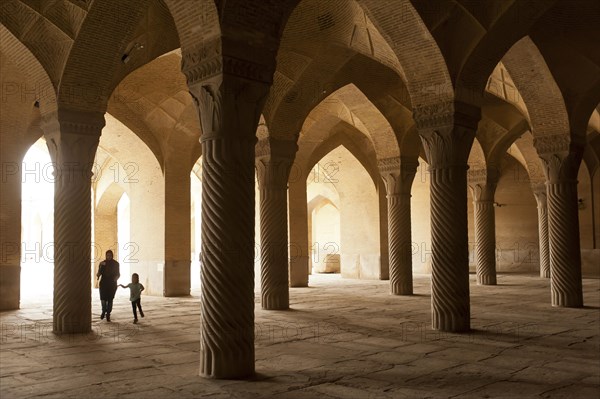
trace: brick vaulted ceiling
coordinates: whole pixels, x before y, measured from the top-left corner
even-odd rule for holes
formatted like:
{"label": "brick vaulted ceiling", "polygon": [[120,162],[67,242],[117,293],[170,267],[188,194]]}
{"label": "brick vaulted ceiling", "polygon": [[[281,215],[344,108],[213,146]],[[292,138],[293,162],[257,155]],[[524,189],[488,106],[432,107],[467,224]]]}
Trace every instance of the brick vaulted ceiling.
{"label": "brick vaulted ceiling", "polygon": [[[477,101],[485,115],[478,138],[484,151],[509,145],[490,131],[516,136],[526,126],[534,135],[545,129],[539,121],[562,113],[562,120],[553,126],[561,132],[585,121],[580,130],[596,144],[597,130],[592,125],[600,97],[600,60],[596,51],[600,30],[594,22],[600,14],[598,2],[584,1],[568,2],[556,0],[532,1],[493,1],[485,4],[471,0],[400,1],[394,6],[382,1],[366,0],[325,2],[314,0],[285,3],[284,7],[298,3],[297,7],[271,13],[269,21],[288,14],[287,23],[269,25],[274,36],[281,30],[274,81],[263,111],[263,125],[272,136],[290,140],[306,133],[318,114],[339,115],[371,140],[379,158],[399,153],[406,135],[414,128],[411,111],[432,101],[463,97],[461,90],[479,90],[479,94],[467,101]],[[197,2],[204,17],[195,28],[181,25],[185,18],[186,2],[151,0],[122,1],[113,11],[101,2],[69,0],[5,0],[1,6],[2,41],[0,51],[3,58],[2,80],[42,81],[42,74],[57,93],[58,102],[64,101],[64,85],[98,85],[100,101],[86,107],[101,107],[101,103],[145,142],[161,162],[170,147],[199,140],[200,124],[181,69],[182,35],[186,40],[221,22],[224,34],[261,29],[260,16],[256,16],[252,26],[237,26],[226,2]],[[38,118],[30,101],[11,112],[28,121]],[[552,83],[526,84],[533,79],[526,67],[535,63],[547,73],[534,76]],[[566,101],[562,107],[547,103],[547,98],[558,95]],[[21,126],[3,115],[3,135],[9,126]],[[28,129],[32,122],[10,131]],[[123,55],[130,55],[126,64],[122,62]],[[221,34],[211,30],[206,37]],[[108,28],[119,23],[122,29]],[[217,12],[218,21],[209,16]]]}

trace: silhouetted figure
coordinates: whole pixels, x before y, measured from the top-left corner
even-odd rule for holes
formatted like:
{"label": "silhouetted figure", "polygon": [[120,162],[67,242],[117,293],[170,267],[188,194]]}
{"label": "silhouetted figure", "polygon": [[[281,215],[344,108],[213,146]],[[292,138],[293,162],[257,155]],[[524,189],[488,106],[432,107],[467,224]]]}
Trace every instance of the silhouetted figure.
{"label": "silhouetted figure", "polygon": [[113,253],[111,249],[106,252],[106,259],[100,263],[97,277],[100,278],[99,287],[102,309],[101,320],[106,316],[108,322],[110,322],[110,316],[112,309],[114,297],[117,289],[117,281],[120,276],[119,267],[119,263],[113,259]]}
{"label": "silhouetted figure", "polygon": [[136,273],[132,273],[132,282],[126,286],[121,284],[119,286],[130,289],[130,301],[131,301],[134,318],[133,324],[138,322],[136,307],[139,309],[140,315],[141,317],[145,317],[141,305],[141,292],[145,289],[143,285],[139,282],[139,275]]}

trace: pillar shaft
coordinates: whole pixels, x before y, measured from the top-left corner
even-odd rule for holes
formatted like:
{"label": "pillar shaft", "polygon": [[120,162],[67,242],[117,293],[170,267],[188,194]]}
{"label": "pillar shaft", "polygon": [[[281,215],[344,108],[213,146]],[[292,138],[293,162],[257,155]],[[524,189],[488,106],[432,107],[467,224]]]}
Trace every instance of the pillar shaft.
{"label": "pillar shaft", "polygon": [[[422,112],[415,112],[415,118],[428,160],[430,173],[432,260],[432,289],[431,293],[432,307],[432,329],[446,331],[468,331],[470,327],[469,270],[467,207],[467,161],[477,126],[477,115],[478,111],[462,104],[474,116],[455,113],[453,117],[443,113],[440,117],[436,117],[437,110],[427,108]],[[447,112],[456,105],[440,107],[440,111]],[[424,120],[419,119],[420,114],[424,114]]]}
{"label": "pillar shaft", "polygon": [[252,374],[254,370],[254,248],[253,244],[254,228],[253,140],[215,138],[202,141],[202,176],[203,185],[202,198],[202,252],[201,285],[202,304],[201,315],[201,375],[219,378],[231,378]]}
{"label": "pillar shaft", "polygon": [[572,307],[579,307],[583,306],[580,242],[578,217],[577,194],[577,181],[570,182],[548,183],[548,208],[551,278],[551,294],[553,306]]}
{"label": "pillar shaft", "polygon": [[412,263],[411,215],[410,192],[418,164],[415,159],[408,161],[398,158],[389,158],[379,161],[379,167],[386,185],[388,204],[388,227],[390,282],[391,293],[397,295],[413,295]]}
{"label": "pillar shaft", "polygon": [[91,208],[91,172],[101,130],[105,123],[103,113],[64,112],[60,109],[58,114],[46,117],[43,125],[49,151],[55,165],[54,176],[55,182],[54,205],[54,290],[53,313],[53,331],[57,333],[83,333],[91,331]]}
{"label": "pillar shaft", "polygon": [[260,227],[261,249],[261,303],[263,309],[274,310],[289,309],[289,279],[288,236],[287,193],[287,183],[290,169],[297,147],[295,142],[272,139],[264,139],[258,143],[256,153],[257,157],[256,164],[260,196]]}
{"label": "pillar shaft", "polygon": [[477,284],[482,285],[496,285],[497,281],[496,274],[496,246],[495,223],[494,197],[499,175],[499,171],[494,168],[486,168],[477,170],[469,171],[468,177],[469,185],[473,193],[474,214],[476,265]]}
{"label": "pillar shaft", "polygon": [[496,267],[495,244],[495,219],[493,201],[487,200],[474,201],[475,225],[476,253],[477,262],[476,267],[477,283],[481,285],[496,285]]}
{"label": "pillar shaft", "polygon": [[388,197],[388,224],[390,271],[390,281],[391,293],[397,295],[412,295],[413,291],[411,237],[411,217],[410,194],[393,194]]}
{"label": "pillar shaft", "polygon": [[261,184],[260,191],[260,197],[261,265],[261,303],[263,309],[274,310],[289,309],[289,287],[287,233],[287,187],[266,186]]}
{"label": "pillar shaft", "polygon": [[431,177],[431,225],[432,247],[432,325],[434,329],[446,331],[466,331],[470,329],[469,273],[468,264],[468,237],[466,195],[467,186],[466,179],[466,165],[458,167],[436,168],[430,169]]}
{"label": "pillar shaft", "polygon": [[540,278],[550,278],[550,255],[549,246],[548,223],[548,214],[547,201],[546,186],[544,182],[535,186],[533,190],[537,202],[538,218],[539,246]]}

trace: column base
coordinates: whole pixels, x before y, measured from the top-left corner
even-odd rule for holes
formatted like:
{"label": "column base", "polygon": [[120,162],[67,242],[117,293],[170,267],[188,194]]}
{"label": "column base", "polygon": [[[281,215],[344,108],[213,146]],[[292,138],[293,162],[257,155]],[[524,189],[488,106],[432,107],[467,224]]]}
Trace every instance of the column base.
{"label": "column base", "polygon": [[289,275],[289,287],[308,287],[308,279],[309,271],[308,273],[309,258],[306,256],[299,256],[290,258]]}
{"label": "column base", "polygon": [[20,305],[20,278],[21,268],[19,264],[14,264],[12,265],[4,265],[0,266],[0,311],[5,310],[12,310],[19,309]]}
{"label": "column base", "polygon": [[579,308],[583,307],[583,299],[582,295],[577,294],[571,295],[562,293],[558,293],[553,291],[552,294],[552,307],[558,307]]}
{"label": "column base", "polygon": [[255,360],[253,354],[242,355],[238,354],[227,356],[223,354],[216,354],[206,351],[200,350],[200,371],[199,375],[204,378],[211,379],[242,379],[251,377],[255,375]]}
{"label": "column base", "polygon": [[282,296],[271,296],[267,297],[263,296],[262,298],[261,305],[263,310],[289,310],[289,296],[285,298],[282,294]]}
{"label": "column base", "polygon": [[304,282],[300,282],[290,283],[290,288],[304,288],[309,287],[308,282],[308,281]]}
{"label": "column base", "polygon": [[391,288],[391,294],[394,295],[402,295],[406,296],[413,295],[413,289],[412,285],[392,285]]}
{"label": "column base", "polygon": [[477,276],[477,284],[480,285],[497,285],[497,280],[495,275],[490,275],[488,276]]}
{"label": "column base", "polygon": [[[68,334],[87,334],[92,331],[91,324],[91,313],[89,317],[85,317],[73,319],[66,319],[55,318],[52,332],[57,335]],[[88,320],[81,320],[86,319]]]}
{"label": "column base", "polygon": [[466,332],[470,331],[470,321],[469,317],[454,317],[451,315],[443,315],[434,311],[432,313],[432,329],[435,330],[449,332]]}
{"label": "column base", "polygon": [[164,286],[163,288],[165,297],[174,297],[189,296],[191,287],[191,262],[188,260],[171,260],[169,261],[165,261],[164,276]]}

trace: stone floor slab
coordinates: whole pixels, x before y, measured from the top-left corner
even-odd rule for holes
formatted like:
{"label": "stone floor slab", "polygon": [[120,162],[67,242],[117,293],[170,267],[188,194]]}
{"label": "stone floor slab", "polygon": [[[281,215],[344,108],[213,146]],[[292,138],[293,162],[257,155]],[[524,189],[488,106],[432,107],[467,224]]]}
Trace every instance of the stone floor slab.
{"label": "stone floor slab", "polygon": [[95,293],[91,334],[55,336],[52,332],[52,298],[36,298],[31,303],[24,299],[20,310],[0,312],[0,395],[1,399],[24,398],[215,398],[347,398],[390,399],[394,398],[595,398],[600,397],[600,280],[584,279],[584,300],[587,306],[581,309],[553,308],[549,302],[549,282],[533,275],[501,274],[498,286],[477,286],[471,274],[472,331],[460,334],[431,331],[430,276],[416,275],[414,279],[416,295],[404,297],[389,295],[389,281],[346,280],[336,276],[311,275],[311,288],[294,288],[290,290],[291,311],[264,311],[256,294],[256,377],[241,381],[207,380],[199,377],[200,300],[197,292],[186,298],[143,297],[146,317],[137,324],[131,323],[130,306],[125,296],[116,298],[111,323],[99,319],[99,304]]}

